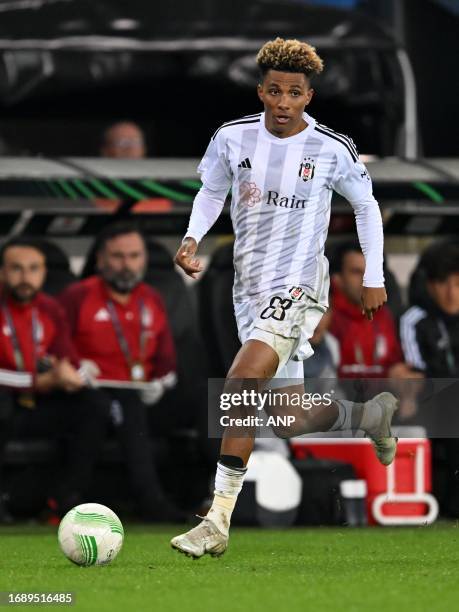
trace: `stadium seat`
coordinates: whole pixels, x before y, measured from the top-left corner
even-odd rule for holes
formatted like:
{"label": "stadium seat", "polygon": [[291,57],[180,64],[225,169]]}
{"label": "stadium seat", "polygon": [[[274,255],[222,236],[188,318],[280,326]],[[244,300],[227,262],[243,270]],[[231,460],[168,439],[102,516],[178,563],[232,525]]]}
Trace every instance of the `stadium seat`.
{"label": "stadium seat", "polygon": [[172,257],[168,250],[157,241],[148,241],[149,261],[145,281],[160,292],[164,300],[176,345],[178,364],[178,375],[179,381],[174,409],[179,412],[175,421],[178,426],[194,426],[198,415],[207,404],[206,399],[207,394],[206,385],[206,357],[204,347],[200,340],[196,313],[191,295],[183,279],[175,268]]}
{"label": "stadium seat", "polygon": [[232,301],[232,289],[234,277],[233,258],[233,243],[222,246],[214,253],[208,268],[199,285],[199,317],[201,333],[204,340],[209,358],[209,376],[224,378],[240,346]]}
{"label": "stadium seat", "polygon": [[62,291],[67,285],[76,280],[76,277],[70,267],[70,261],[67,255],[59,246],[52,242],[45,240],[40,240],[40,245],[45,253],[47,266],[47,275],[43,290],[52,295],[56,295]]}
{"label": "stadium seat", "polygon": [[395,276],[388,267],[384,264],[384,271],[385,283],[387,294],[387,305],[397,323],[404,310],[404,303],[403,303],[401,291]]}

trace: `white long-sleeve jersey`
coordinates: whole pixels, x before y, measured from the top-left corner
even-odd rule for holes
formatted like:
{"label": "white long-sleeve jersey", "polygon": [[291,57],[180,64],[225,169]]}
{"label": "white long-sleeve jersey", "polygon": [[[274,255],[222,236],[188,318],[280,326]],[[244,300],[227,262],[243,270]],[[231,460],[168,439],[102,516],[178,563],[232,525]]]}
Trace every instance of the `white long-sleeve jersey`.
{"label": "white long-sleeve jersey", "polygon": [[366,262],[363,286],[384,287],[383,264],[383,230],[379,206],[372,193],[371,179],[351,139],[318,123],[305,112],[306,129],[293,136],[279,139],[266,129],[264,112],[226,123],[215,133],[198,168],[203,185],[195,200],[186,236],[192,236],[199,242],[219,216],[228,192],[232,187],[231,216],[235,235],[234,256],[235,273],[234,300],[238,302],[288,286],[302,287],[311,298],[322,303],[327,303],[328,279],[328,261],[323,254],[329,225],[332,191],[336,191],[349,201],[355,213],[358,236]]}

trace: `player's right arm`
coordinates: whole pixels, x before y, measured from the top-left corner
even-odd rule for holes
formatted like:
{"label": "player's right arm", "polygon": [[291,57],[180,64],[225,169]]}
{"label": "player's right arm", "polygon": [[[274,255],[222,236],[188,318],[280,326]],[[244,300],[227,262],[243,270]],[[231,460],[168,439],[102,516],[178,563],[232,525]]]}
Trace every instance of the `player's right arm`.
{"label": "player's right arm", "polygon": [[199,260],[195,257],[199,242],[215,223],[222,211],[232,180],[232,174],[226,151],[226,144],[222,129],[213,137],[197,170],[201,176],[202,186],[195,198],[186,234],[174,260],[190,277],[196,278],[198,273],[202,271],[203,267]]}
{"label": "player's right arm", "polygon": [[340,148],[335,173],[332,182],[333,189],[346,198],[354,209],[358,237],[366,262],[362,290],[362,312],[369,320],[373,319],[373,314],[379,310],[387,300],[387,296],[384,284],[383,261],[383,246],[384,240],[382,219],[378,203],[373,195],[371,179],[365,166],[358,158],[350,156],[348,152]]}

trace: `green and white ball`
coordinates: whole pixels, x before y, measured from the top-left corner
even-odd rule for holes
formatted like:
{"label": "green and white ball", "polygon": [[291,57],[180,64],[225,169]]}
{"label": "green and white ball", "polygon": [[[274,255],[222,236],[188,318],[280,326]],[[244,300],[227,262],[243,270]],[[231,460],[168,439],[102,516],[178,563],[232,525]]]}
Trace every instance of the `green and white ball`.
{"label": "green and white ball", "polygon": [[82,566],[103,565],[110,563],[118,554],[123,544],[124,534],[123,526],[117,515],[109,508],[103,505],[95,503],[85,503],[77,506],[72,509],[64,516],[59,525],[58,538],[61,550],[68,559],[74,563]]}

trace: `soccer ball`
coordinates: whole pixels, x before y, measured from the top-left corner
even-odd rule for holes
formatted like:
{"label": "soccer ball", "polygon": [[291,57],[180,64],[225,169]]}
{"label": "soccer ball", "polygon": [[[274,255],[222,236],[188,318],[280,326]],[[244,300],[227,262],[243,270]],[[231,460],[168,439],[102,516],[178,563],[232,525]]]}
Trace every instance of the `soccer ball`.
{"label": "soccer ball", "polygon": [[106,506],[95,503],[85,503],[77,506],[70,510],[63,518],[60,523],[58,533],[58,540],[62,551],[67,558],[75,564],[84,566],[109,564],[117,555],[123,545],[124,533],[122,523],[114,512]]}

